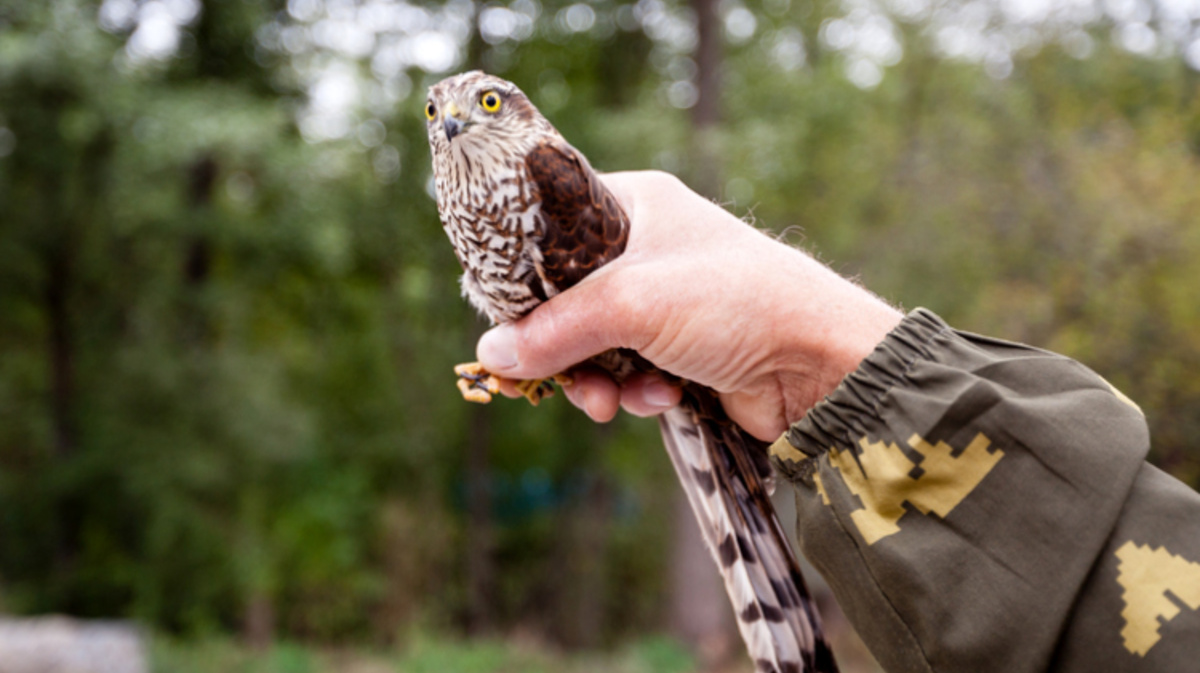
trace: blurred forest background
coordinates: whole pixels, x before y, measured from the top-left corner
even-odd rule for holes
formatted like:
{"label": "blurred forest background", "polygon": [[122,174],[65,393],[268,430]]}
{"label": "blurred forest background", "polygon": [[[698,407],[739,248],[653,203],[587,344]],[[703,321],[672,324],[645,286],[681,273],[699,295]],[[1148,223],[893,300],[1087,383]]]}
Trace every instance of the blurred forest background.
{"label": "blurred forest background", "polygon": [[598,169],[667,169],[764,228],[800,232],[791,238],[894,302],[931,307],[956,326],[1065,352],[1096,369],[1144,407],[1153,430],[1155,463],[1196,487],[1200,474],[1200,0],[448,0],[0,0],[0,613],[132,618],[150,627],[163,670],[350,670],[326,653],[365,648],[383,670],[686,671],[695,653],[660,634],[688,635],[677,579],[688,576],[688,525],[654,423],[627,419],[598,428],[558,398],[535,410],[508,400],[484,408],[461,403],[449,370],[470,355],[482,326],[458,295],[456,263],[436,217],[422,112],[425,88],[448,73],[479,66],[516,82]]}

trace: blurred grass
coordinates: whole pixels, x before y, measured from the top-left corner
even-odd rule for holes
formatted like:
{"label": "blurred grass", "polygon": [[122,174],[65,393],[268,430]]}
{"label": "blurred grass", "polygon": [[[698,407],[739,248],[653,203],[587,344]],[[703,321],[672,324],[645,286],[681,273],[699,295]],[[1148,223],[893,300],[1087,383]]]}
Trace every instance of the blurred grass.
{"label": "blurred grass", "polygon": [[164,636],[155,636],[151,648],[153,670],[162,673],[439,673],[450,671],[457,673],[683,673],[695,670],[693,659],[678,643],[666,638],[648,638],[631,643],[610,652],[563,654],[543,645],[517,640],[485,639],[463,640],[421,634],[410,638],[401,649],[379,649],[314,647],[293,643],[280,643],[266,651],[256,652],[231,639],[219,638],[180,640]]}

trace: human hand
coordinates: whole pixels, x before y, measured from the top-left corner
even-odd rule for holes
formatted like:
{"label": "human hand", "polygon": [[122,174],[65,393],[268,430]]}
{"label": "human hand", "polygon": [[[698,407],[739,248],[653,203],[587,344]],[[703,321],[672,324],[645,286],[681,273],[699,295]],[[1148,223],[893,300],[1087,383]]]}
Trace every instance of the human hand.
{"label": "human hand", "polygon": [[[754,436],[770,442],[839,384],[903,317],[898,311],[802,252],[759,232],[663,172],[631,172],[600,176],[631,218],[630,242],[624,254],[519,321],[495,327],[480,338],[476,356],[489,371],[507,379],[547,378],[614,347],[632,348],[660,369],[715,389],[730,417]],[[680,402],[680,391],[655,375],[637,374],[619,387],[605,372],[584,366],[571,371],[575,382],[564,389],[569,400],[600,423],[613,419],[619,406],[638,416],[658,415]],[[501,391],[512,397],[518,394],[507,381]]]}

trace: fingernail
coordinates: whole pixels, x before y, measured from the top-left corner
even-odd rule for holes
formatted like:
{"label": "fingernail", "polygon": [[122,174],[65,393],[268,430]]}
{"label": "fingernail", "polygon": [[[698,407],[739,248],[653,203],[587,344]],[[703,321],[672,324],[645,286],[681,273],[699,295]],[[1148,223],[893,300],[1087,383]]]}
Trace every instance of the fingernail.
{"label": "fingernail", "polygon": [[643,398],[646,404],[656,407],[667,408],[673,407],[676,403],[675,392],[674,388],[665,383],[658,381],[653,381],[646,384],[643,389]]}
{"label": "fingernail", "polygon": [[493,372],[502,372],[516,367],[518,363],[515,330],[511,326],[502,325],[487,332],[482,336],[477,346],[477,356],[486,369]]}

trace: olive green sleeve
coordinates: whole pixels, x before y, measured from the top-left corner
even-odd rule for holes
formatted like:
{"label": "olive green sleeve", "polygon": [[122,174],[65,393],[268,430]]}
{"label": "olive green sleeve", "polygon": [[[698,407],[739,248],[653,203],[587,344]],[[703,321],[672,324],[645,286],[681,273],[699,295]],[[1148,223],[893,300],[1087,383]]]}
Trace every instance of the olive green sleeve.
{"label": "olive green sleeve", "polygon": [[1198,671],[1200,662],[1200,495],[1144,462],[1150,440],[1144,417],[1136,405],[1095,373],[1072,359],[1026,346],[954,331],[929,311],[912,312],[839,387],[771,447],[776,469],[797,488],[798,538],[804,554],[826,578],[846,613],[887,671],[967,671],[973,673],[1039,671]]}

